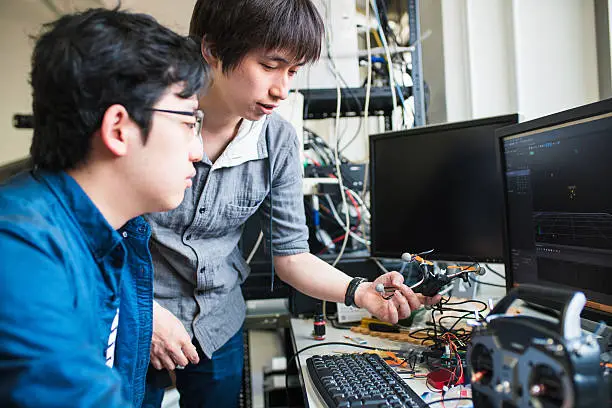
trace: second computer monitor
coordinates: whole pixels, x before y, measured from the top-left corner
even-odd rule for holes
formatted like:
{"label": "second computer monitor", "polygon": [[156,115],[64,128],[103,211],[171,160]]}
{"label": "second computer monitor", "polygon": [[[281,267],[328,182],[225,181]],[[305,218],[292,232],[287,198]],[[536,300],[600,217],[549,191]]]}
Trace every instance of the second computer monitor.
{"label": "second computer monitor", "polygon": [[[507,241],[506,272],[508,287],[528,283],[583,292],[589,301],[582,317],[593,320],[605,320],[609,325],[612,321],[612,190],[609,178],[612,174],[612,161],[609,156],[612,149],[612,98],[502,129],[497,133],[501,139],[502,163],[505,190]],[[533,303],[558,308],[552,303],[543,299],[529,299]]]}
{"label": "second computer monitor", "polygon": [[372,234],[372,256],[397,258],[404,252],[416,252],[433,249],[432,259],[459,261],[501,261],[503,257],[503,209],[502,178],[495,129],[517,123],[519,115],[507,115],[497,117],[410,129],[403,131],[372,135],[370,139]]}

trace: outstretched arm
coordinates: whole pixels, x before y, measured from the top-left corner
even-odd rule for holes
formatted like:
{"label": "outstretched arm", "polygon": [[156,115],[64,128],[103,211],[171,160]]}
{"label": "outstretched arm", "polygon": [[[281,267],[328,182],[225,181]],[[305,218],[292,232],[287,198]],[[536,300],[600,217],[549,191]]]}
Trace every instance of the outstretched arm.
{"label": "outstretched arm", "polygon": [[[343,302],[348,285],[352,278],[310,253],[301,253],[301,254],[275,257],[275,265],[278,276],[284,281],[303,293],[319,299],[336,302]],[[427,298],[415,293],[407,286],[403,284],[403,276],[397,272],[389,272],[379,277],[373,282],[366,282],[359,285],[355,294],[355,302],[357,306],[364,308],[381,320],[393,323],[410,315],[411,311],[420,308],[422,304],[435,304],[441,299],[439,295],[432,298]],[[384,286],[394,286],[400,288],[391,299],[385,299],[375,290],[375,286],[380,283]]]}

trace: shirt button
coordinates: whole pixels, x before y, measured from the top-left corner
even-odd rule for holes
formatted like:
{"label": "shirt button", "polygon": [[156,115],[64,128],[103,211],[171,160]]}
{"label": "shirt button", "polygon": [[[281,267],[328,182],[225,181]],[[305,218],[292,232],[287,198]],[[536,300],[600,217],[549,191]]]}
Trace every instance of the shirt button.
{"label": "shirt button", "polygon": [[204,207],[200,207],[198,211],[199,211],[200,214],[204,213],[205,209]]}
{"label": "shirt button", "polygon": [[191,235],[187,235],[185,239],[187,241],[191,240]]}
{"label": "shirt button", "polygon": [[125,238],[127,238],[128,234],[125,230],[123,233],[122,231],[122,236]]}
{"label": "shirt button", "polygon": [[204,273],[205,272],[205,268],[204,267],[200,269],[200,273]]}

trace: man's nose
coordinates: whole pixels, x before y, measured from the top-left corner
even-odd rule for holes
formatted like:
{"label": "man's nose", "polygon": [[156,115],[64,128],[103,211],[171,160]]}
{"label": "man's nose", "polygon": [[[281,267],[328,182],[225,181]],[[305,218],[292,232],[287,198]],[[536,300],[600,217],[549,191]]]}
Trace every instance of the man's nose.
{"label": "man's nose", "polygon": [[279,81],[272,86],[270,90],[270,95],[277,99],[284,100],[288,97],[289,89],[289,79],[284,75]]}
{"label": "man's nose", "polygon": [[202,160],[203,156],[203,142],[201,136],[194,138],[191,144],[189,154],[189,160],[192,162],[198,162]]}

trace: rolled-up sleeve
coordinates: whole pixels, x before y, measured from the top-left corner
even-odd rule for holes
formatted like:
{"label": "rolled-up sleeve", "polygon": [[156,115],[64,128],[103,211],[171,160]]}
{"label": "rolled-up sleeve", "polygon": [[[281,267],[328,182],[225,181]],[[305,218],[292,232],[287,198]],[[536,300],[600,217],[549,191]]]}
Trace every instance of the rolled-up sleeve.
{"label": "rolled-up sleeve", "polygon": [[[282,145],[278,147],[272,145],[270,149],[273,167],[272,182],[272,239],[274,255],[283,256],[309,252],[308,237],[308,231],[305,219],[303,195],[302,188],[303,180],[302,170],[300,161],[298,139],[293,128],[289,125],[282,128],[283,133],[278,140]],[[266,238],[265,243],[266,252],[269,253],[270,219],[270,193],[268,193],[260,209],[262,224],[262,230]]]}

